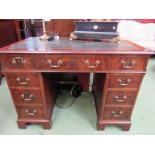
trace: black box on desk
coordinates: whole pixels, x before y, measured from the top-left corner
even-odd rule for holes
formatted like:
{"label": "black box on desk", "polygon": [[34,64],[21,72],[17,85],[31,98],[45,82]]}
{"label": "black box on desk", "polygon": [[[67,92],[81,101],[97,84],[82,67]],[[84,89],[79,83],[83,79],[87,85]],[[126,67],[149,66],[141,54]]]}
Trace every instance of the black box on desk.
{"label": "black box on desk", "polygon": [[119,32],[118,34],[117,29],[118,22],[76,22],[75,27],[75,31],[73,33],[76,37],[78,39],[88,39],[99,40],[103,40],[107,39],[108,40],[116,38],[119,36]]}

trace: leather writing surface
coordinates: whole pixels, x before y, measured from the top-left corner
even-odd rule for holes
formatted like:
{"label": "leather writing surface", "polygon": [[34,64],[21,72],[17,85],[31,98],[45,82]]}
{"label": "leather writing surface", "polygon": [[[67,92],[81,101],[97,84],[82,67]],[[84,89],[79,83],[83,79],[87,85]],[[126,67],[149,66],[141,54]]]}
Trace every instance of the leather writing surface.
{"label": "leather writing surface", "polygon": [[8,48],[12,50],[21,49],[26,49],[24,50],[31,49],[37,50],[52,49],[58,49],[77,50],[112,50],[116,49],[119,50],[123,49],[130,50],[137,50],[140,49],[136,46],[135,46],[132,44],[125,41],[121,41],[121,42],[117,44],[118,43],[111,43],[101,42],[89,41],[85,41],[75,40],[71,41],[67,39],[63,39],[50,41],[39,41],[41,40],[37,37],[33,38],[29,38],[26,40],[17,44],[12,45]]}

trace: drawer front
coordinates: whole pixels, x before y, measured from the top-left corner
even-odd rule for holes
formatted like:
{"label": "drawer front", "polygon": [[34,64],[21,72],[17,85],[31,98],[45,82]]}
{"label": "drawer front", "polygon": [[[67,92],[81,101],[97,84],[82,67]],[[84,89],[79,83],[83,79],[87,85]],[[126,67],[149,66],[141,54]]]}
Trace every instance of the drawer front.
{"label": "drawer front", "polygon": [[107,94],[106,98],[106,102],[104,102],[108,105],[132,105],[134,104],[137,93],[136,91],[108,91]]}
{"label": "drawer front", "polygon": [[104,110],[103,115],[103,119],[106,120],[130,120],[131,112],[132,111],[131,108],[124,108],[120,107],[122,108],[110,107],[105,107]]}
{"label": "drawer front", "polygon": [[[97,57],[89,56],[91,57],[85,56],[82,57],[78,56],[54,56],[50,55],[48,56],[42,56],[42,60],[41,58],[38,63],[35,63],[37,69],[45,69],[55,71],[89,71],[101,71],[106,70],[107,62],[106,57]],[[36,56],[36,60],[38,60],[40,58]]]}
{"label": "drawer front", "polygon": [[110,88],[138,88],[142,80],[143,76],[143,74],[110,74],[109,77],[108,83],[107,87]]}
{"label": "drawer front", "polygon": [[37,73],[6,73],[6,75],[9,85],[15,87],[20,87],[18,86],[25,87],[39,87],[39,79]]}
{"label": "drawer front", "polygon": [[43,107],[29,106],[19,106],[15,109],[17,109],[18,117],[21,118],[26,118],[37,119],[44,118],[45,117],[45,113],[44,112]]}
{"label": "drawer front", "polygon": [[107,70],[107,58],[105,57],[84,57],[80,59],[83,69],[87,71],[95,71],[93,72],[98,71],[102,71]]}
{"label": "drawer front", "polygon": [[131,70],[136,70],[145,71],[146,69],[146,63],[147,59],[144,57],[140,57],[124,56],[117,56],[115,57],[111,57],[109,61],[108,60],[108,64],[109,70],[126,70],[124,71]]}
{"label": "drawer front", "polygon": [[14,89],[13,89],[11,90],[15,103],[18,104],[22,104],[20,105],[24,104],[22,105],[27,104],[33,104],[31,105],[36,104],[42,104],[42,99],[40,90],[31,90],[33,89],[29,90],[24,89],[26,90]]}
{"label": "drawer front", "polygon": [[4,65],[5,68],[14,69],[32,69],[33,67],[31,57],[25,56],[9,56],[5,58]]}

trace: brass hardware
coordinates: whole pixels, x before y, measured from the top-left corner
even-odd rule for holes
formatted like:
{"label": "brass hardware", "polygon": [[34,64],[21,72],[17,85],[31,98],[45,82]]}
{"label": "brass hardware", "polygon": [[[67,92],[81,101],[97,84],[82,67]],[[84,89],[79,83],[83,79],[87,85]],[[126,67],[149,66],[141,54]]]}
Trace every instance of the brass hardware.
{"label": "brass hardware", "polygon": [[121,117],[124,113],[124,111],[112,111],[111,113],[113,117]]}
{"label": "brass hardware", "polygon": [[26,78],[23,82],[20,77],[17,77],[16,80],[17,81],[19,85],[28,85],[30,81],[29,78]]}
{"label": "brass hardware", "polygon": [[127,95],[119,94],[119,96],[115,95],[117,96],[114,96],[115,101],[119,102],[123,102],[127,99]]}
{"label": "brass hardware", "polygon": [[97,68],[100,63],[100,61],[98,59],[95,63],[95,65],[90,65],[90,64],[89,60],[85,60],[85,64],[87,64],[87,68],[91,68],[92,69]]}
{"label": "brass hardware", "polygon": [[35,96],[33,94],[29,94],[28,92],[21,94],[22,99],[25,101],[31,101],[35,100]]}
{"label": "brass hardware", "polygon": [[123,66],[121,66],[125,69],[129,69],[133,68],[136,63],[136,62],[132,60],[133,61],[128,60],[130,61],[126,61],[122,60],[121,62]]}
{"label": "brass hardware", "polygon": [[31,116],[35,116],[37,112],[37,110],[35,108],[34,110],[26,109],[25,111],[27,115]]}
{"label": "brass hardware", "polygon": [[52,65],[52,61],[49,59],[48,58],[48,63],[51,68],[60,68],[63,63],[62,60],[58,60],[57,65]]}
{"label": "brass hardware", "polygon": [[25,61],[23,57],[14,57],[12,60],[12,64],[22,64],[26,63],[26,59]]}
{"label": "brass hardware", "polygon": [[129,85],[129,83],[133,80],[130,78],[126,79],[128,80],[124,80],[120,78],[118,80],[120,86],[125,86]]}

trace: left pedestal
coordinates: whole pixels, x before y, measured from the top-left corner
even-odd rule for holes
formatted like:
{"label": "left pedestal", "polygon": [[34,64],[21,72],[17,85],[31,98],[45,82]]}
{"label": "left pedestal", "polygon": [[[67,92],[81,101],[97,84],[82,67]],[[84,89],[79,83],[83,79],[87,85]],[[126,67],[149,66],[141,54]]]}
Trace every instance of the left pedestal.
{"label": "left pedestal", "polygon": [[12,97],[17,113],[18,117],[17,123],[20,129],[21,128],[26,128],[26,125],[33,124],[38,124],[42,125],[44,129],[50,129],[52,124],[51,119],[52,112],[54,104],[54,91],[49,90],[53,88],[52,84],[49,88],[48,81],[43,77],[42,73],[28,72],[22,72],[18,71],[20,72],[4,72],[7,81]]}

